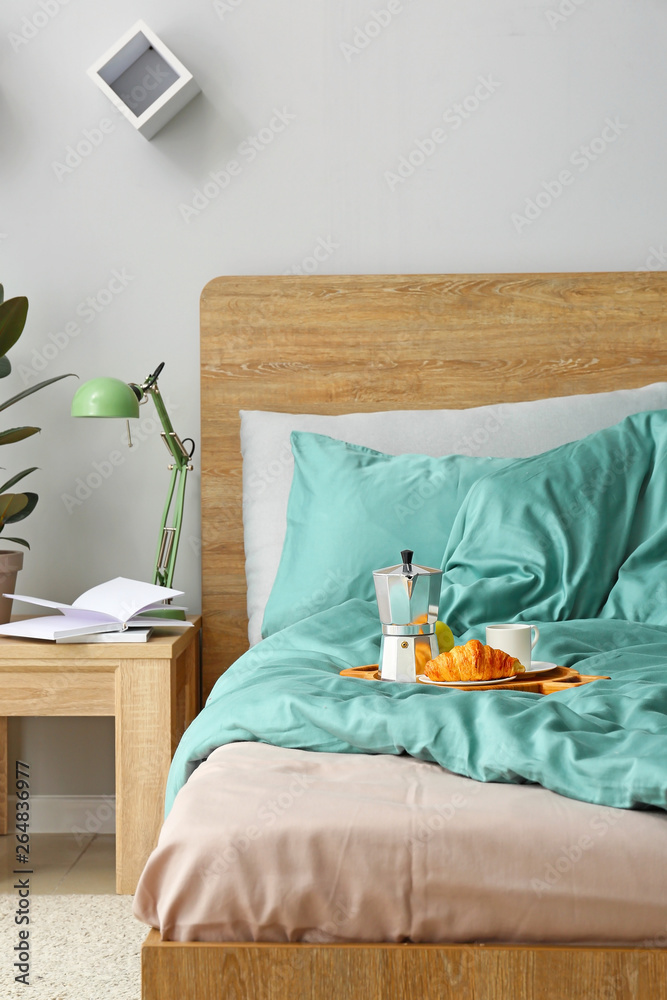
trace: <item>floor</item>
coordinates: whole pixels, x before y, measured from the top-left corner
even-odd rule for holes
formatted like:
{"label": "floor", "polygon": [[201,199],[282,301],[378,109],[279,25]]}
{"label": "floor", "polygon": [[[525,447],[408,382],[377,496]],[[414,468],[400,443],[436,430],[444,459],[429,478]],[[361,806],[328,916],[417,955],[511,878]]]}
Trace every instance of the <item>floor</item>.
{"label": "floor", "polygon": [[30,876],[30,887],[33,894],[49,895],[92,894],[115,894],[115,835],[84,835],[66,834],[30,834],[31,866],[15,864],[16,841],[13,836],[0,836],[0,893],[10,893],[17,877],[13,870],[30,866],[35,874]]}

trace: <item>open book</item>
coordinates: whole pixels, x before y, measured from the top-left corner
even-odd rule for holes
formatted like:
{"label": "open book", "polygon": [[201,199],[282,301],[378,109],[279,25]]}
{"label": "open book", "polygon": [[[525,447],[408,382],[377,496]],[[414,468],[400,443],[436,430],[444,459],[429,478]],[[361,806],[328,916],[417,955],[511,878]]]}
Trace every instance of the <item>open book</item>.
{"label": "open book", "polygon": [[61,614],[17,621],[0,626],[0,635],[54,640],[68,636],[121,631],[132,627],[145,628],[159,626],[183,628],[192,627],[192,623],[183,620],[154,617],[141,614],[164,607],[164,601],[180,595],[182,591],[130,579],[119,577],[85,592],[70,605],[21,595],[6,595],[16,600],[58,610]]}

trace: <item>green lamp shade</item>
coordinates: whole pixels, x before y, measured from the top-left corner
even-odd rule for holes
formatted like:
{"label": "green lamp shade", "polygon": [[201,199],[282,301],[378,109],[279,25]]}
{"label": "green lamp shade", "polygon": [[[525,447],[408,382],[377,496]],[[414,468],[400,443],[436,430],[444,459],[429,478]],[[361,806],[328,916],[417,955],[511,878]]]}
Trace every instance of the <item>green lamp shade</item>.
{"label": "green lamp shade", "polygon": [[72,403],[71,414],[75,417],[102,417],[139,418],[139,400],[130,385],[118,379],[110,377],[100,377],[88,381],[81,385],[75,394]]}

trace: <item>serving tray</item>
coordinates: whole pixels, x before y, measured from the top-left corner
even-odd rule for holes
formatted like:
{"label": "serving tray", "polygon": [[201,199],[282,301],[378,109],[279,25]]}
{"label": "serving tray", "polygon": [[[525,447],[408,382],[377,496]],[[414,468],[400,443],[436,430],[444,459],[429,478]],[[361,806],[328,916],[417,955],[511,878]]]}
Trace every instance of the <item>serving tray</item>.
{"label": "serving tray", "polygon": [[[539,678],[529,679],[524,679],[520,676],[502,683],[495,682],[487,685],[477,683],[473,685],[458,685],[450,690],[465,691],[517,690],[546,695],[589,683],[599,680],[611,679],[607,676],[581,675],[577,670],[561,666],[557,666]],[[378,663],[354,668],[350,668],[340,671],[341,676],[377,681],[381,680]]]}

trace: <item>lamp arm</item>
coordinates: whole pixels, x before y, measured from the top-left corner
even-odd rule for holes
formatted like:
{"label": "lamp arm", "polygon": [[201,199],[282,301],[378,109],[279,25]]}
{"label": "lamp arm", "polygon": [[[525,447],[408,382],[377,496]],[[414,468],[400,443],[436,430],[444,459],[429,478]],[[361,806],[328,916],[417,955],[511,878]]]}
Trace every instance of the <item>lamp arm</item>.
{"label": "lamp arm", "polygon": [[176,463],[179,468],[186,467],[189,463],[190,456],[183,448],[170,420],[167,410],[156,382],[147,390],[147,394],[151,396],[154,403],[164,431],[163,438]]}
{"label": "lamp arm", "polygon": [[[145,385],[141,387],[142,395],[151,395],[163,429],[162,436],[173,460],[169,467],[172,473],[163,512],[153,577],[154,583],[171,588],[182,526],[185,492],[187,473],[192,470],[191,457],[181,440],[175,432],[157,384],[156,377],[151,377]],[[175,494],[173,526],[169,527],[168,522]]]}
{"label": "lamp arm", "polygon": [[165,554],[166,545],[171,551],[175,539],[173,531],[167,527],[168,520],[175,488],[177,481],[183,477],[181,471],[177,466],[173,466],[170,478],[169,486],[162,516],[157,551],[156,549],[153,579],[154,584],[171,587],[171,582],[167,582],[168,573],[164,558]]}
{"label": "lamp arm", "polygon": [[182,525],[186,482],[188,467],[185,467],[180,473],[180,477],[176,497],[175,505],[174,526],[175,532],[173,538],[173,542],[169,554],[167,568],[167,586],[171,588],[172,584]]}

